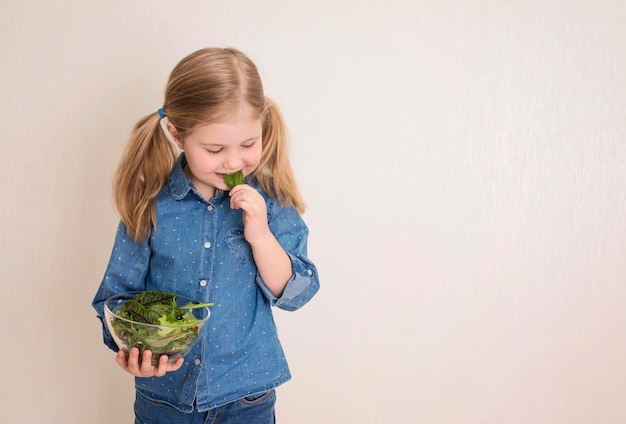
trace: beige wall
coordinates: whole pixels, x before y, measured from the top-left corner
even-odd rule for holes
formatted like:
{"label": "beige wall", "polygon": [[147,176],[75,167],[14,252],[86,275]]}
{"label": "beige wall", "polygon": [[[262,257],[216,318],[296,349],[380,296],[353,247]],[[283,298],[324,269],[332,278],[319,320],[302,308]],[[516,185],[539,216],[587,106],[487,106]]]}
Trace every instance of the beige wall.
{"label": "beige wall", "polygon": [[160,107],[167,73],[182,56],[200,47],[233,45],[247,52],[259,65],[268,93],[282,105],[294,139],[294,164],[310,208],[305,217],[311,228],[310,253],[321,270],[322,292],[300,312],[276,314],[295,379],[279,390],[278,416],[281,423],[626,423],[626,138],[626,6],[622,0],[576,1],[326,1],[265,2],[243,1],[2,1],[0,18],[0,112],[2,175],[0,334],[3,370],[0,380],[0,421],[4,423],[131,423],[133,384],[101,343],[98,324],[89,305],[108,260],[117,218],[111,203],[110,179],[131,127],[139,117]]}

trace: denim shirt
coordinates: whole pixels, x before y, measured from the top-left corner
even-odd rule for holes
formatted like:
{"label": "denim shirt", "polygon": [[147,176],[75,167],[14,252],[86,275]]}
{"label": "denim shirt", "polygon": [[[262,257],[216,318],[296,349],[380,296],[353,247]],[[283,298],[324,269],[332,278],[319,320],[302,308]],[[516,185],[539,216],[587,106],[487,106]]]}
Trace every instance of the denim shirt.
{"label": "denim shirt", "polygon": [[[278,336],[271,310],[272,306],[291,311],[299,308],[309,301],[320,288],[316,267],[307,257],[308,228],[295,209],[282,207],[265,193],[255,180],[248,181],[266,200],[269,228],[291,260],[293,273],[280,298],[276,298],[267,288],[257,270],[250,247],[243,235],[242,210],[231,210],[229,194],[218,189],[213,199],[207,201],[197,192],[183,171],[186,161],[182,153],[168,181],[156,199],[156,227],[147,241],[135,243],[127,234],[125,225],[120,222],[109,264],[92,305],[103,320],[103,303],[109,297],[120,292],[158,289],[187,296],[202,302],[212,302],[211,315],[201,332],[202,339],[186,357],[181,368],[162,377],[135,378],[136,390],[147,398],[167,403],[184,412],[205,411],[250,395],[269,390],[289,380],[291,376]],[[103,322],[104,341],[113,351],[117,349]]]}

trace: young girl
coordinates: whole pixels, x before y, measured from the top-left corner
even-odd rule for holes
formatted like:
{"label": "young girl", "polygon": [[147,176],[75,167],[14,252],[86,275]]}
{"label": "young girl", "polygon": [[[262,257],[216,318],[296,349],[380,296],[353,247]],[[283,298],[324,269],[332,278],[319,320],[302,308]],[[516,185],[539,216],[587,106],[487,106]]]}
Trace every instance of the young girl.
{"label": "young girl", "polygon": [[[116,204],[121,216],[111,258],[93,305],[102,321],[104,300],[117,293],[158,289],[213,303],[210,317],[202,332],[203,340],[184,358],[170,365],[164,355],[156,366],[151,366],[151,351],[146,351],[140,359],[137,348],[117,353],[116,360],[120,367],[136,377],[135,423],[274,423],[275,387],[291,379],[272,315],[271,306],[294,311],[309,301],[319,289],[317,269],[307,256],[307,228],[300,215],[305,210],[287,155],[285,126],[277,106],[265,96],[256,67],[244,54],[234,49],[209,48],[197,51],[184,58],[171,72],[162,109],[141,119],[135,128],[115,176],[114,187]],[[230,190],[224,181],[224,175],[242,171],[247,182]],[[104,325],[104,341],[112,350],[118,350]]]}

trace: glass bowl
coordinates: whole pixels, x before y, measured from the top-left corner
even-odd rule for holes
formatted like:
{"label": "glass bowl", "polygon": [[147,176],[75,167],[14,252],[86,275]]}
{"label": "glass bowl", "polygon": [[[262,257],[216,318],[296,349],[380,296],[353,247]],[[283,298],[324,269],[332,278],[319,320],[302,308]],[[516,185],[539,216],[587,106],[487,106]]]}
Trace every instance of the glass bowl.
{"label": "glass bowl", "polygon": [[[165,292],[127,292],[112,296],[105,301],[104,306],[105,321],[108,329],[119,349],[125,351],[127,356],[131,348],[138,347],[141,356],[145,350],[152,350],[152,364],[156,366],[161,355],[167,355],[169,363],[174,363],[181,357],[185,356],[200,340],[198,336],[203,326],[210,317],[210,311],[207,304],[202,304],[188,297]],[[128,301],[148,295],[155,295],[160,296],[157,303],[168,301],[161,309],[155,309],[154,305],[149,310],[149,302],[144,300],[142,304],[129,308],[132,302],[125,306]]]}

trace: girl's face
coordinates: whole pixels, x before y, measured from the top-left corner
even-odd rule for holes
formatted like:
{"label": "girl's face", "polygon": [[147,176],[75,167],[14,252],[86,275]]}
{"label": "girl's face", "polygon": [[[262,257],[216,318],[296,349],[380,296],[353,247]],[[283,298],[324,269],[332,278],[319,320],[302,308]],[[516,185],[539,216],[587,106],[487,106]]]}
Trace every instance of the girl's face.
{"label": "girl's face", "polygon": [[171,125],[170,129],[179,146],[185,153],[187,164],[185,171],[196,189],[201,194],[208,200],[214,197],[216,189],[229,190],[223,179],[224,174],[231,174],[241,170],[246,177],[257,168],[262,156],[262,122],[260,118],[255,118],[248,108],[240,107],[234,115],[224,121],[195,127],[187,137],[181,140]]}

